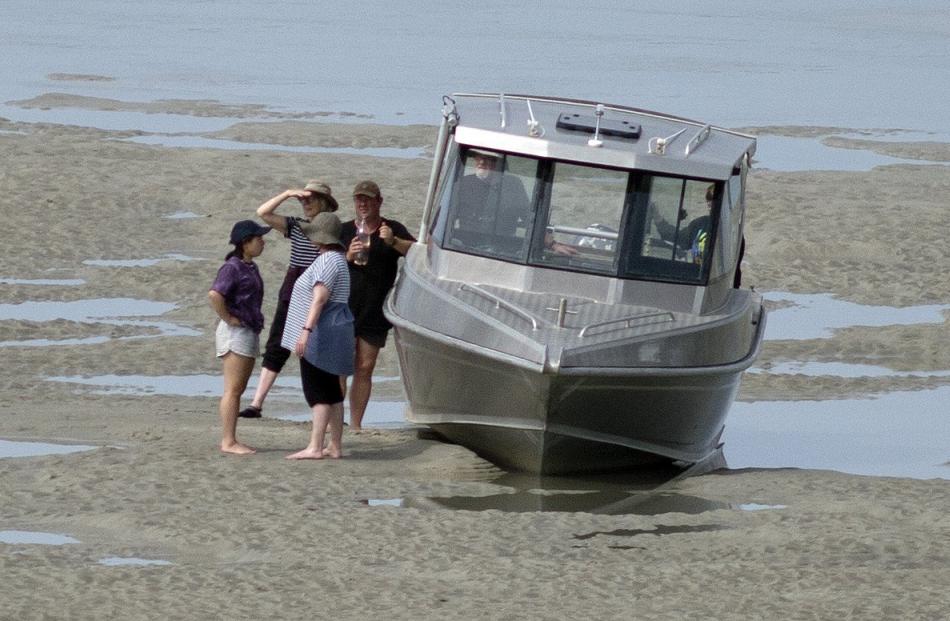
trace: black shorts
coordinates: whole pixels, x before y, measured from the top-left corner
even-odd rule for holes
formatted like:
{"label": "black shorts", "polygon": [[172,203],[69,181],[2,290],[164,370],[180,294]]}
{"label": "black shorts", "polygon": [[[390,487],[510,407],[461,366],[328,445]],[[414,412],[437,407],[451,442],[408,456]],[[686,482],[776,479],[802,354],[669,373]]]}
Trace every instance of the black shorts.
{"label": "black shorts", "polygon": [[385,347],[385,346],[389,329],[373,329],[357,327],[355,335],[358,338],[363,340],[377,348],[381,349]]}
{"label": "black shorts", "polygon": [[344,402],[339,376],[328,373],[311,364],[305,359],[300,357],[300,366],[302,385],[305,398],[310,407],[319,404],[326,404],[331,405]]}

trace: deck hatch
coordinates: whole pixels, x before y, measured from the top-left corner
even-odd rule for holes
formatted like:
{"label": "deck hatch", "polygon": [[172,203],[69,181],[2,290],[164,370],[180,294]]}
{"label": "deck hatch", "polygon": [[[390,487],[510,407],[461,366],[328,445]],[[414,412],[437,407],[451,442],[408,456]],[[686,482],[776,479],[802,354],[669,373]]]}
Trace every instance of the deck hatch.
{"label": "deck hatch", "polygon": [[[641,136],[641,128],[640,124],[624,120],[600,119],[599,134],[607,136],[636,140]],[[575,113],[560,113],[556,125],[558,129],[577,131],[594,134],[597,126],[597,119],[593,116],[582,115]]]}

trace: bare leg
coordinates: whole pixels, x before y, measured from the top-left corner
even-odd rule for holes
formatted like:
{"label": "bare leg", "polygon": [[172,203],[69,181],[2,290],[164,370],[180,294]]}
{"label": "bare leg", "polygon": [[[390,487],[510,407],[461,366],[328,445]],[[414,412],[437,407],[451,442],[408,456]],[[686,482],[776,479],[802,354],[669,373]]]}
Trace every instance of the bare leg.
{"label": "bare leg", "polygon": [[360,430],[363,417],[370,398],[372,386],[372,376],[380,349],[372,345],[361,338],[356,339],[356,353],[355,370],[349,395],[350,413],[350,424],[352,430]]}
{"label": "bare leg", "polygon": [[262,409],[264,401],[273,385],[278,377],[278,373],[265,367],[262,367],[258,384],[250,406],[260,409]]}
{"label": "bare leg", "polygon": [[323,455],[329,457],[337,459],[342,458],[342,443],[344,410],[342,402],[331,405],[329,422],[330,440],[329,446],[323,450]]}
{"label": "bare leg", "polygon": [[312,407],[313,415],[313,423],[309,445],[304,449],[286,457],[288,459],[300,460],[303,459],[322,459],[324,456],[324,439],[331,417],[331,409],[333,406],[326,404],[317,404]]}
{"label": "bare leg", "polygon": [[220,448],[221,452],[236,454],[254,454],[254,449],[239,442],[236,437],[236,430],[240,398],[245,389],[256,359],[229,352],[222,357],[223,365],[224,390],[219,405],[219,415],[222,425],[222,437]]}

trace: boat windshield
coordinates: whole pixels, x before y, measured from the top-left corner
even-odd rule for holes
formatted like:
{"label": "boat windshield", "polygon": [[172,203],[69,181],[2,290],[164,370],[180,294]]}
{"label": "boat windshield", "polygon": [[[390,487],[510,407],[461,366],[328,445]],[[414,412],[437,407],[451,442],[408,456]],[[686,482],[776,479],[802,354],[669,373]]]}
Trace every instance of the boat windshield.
{"label": "boat windshield", "polygon": [[519,263],[628,278],[694,283],[705,282],[711,263],[722,183],[545,160],[473,148],[461,148],[444,184],[431,234],[438,244],[447,249]]}

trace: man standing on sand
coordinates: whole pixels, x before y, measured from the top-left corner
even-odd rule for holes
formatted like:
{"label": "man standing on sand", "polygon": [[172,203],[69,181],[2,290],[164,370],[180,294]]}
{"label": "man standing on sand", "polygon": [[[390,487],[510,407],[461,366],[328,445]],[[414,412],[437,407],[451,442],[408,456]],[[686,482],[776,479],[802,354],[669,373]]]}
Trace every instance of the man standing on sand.
{"label": "man standing on sand", "polygon": [[[349,267],[351,284],[349,305],[355,319],[356,350],[355,369],[349,396],[351,430],[359,430],[369,401],[372,387],[372,376],[380,349],[385,346],[388,333],[392,326],[383,315],[383,303],[396,278],[399,258],[405,255],[416,240],[402,224],[394,220],[381,218],[380,213],[383,197],[377,184],[368,180],[356,184],[353,195],[356,218],[342,224],[341,241],[347,249],[346,256]],[[358,230],[367,242],[360,241]]]}

